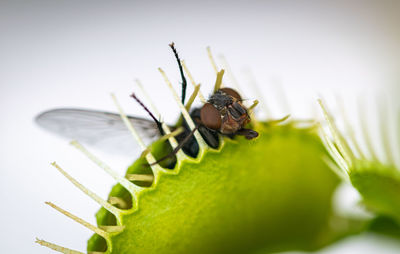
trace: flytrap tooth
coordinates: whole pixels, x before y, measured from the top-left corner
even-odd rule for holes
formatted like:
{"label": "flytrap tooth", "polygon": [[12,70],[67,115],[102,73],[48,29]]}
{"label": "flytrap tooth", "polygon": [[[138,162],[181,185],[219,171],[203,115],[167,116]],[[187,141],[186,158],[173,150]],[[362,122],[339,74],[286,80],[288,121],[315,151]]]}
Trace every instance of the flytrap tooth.
{"label": "flytrap tooth", "polygon": [[70,143],[76,148],[80,151],[86,156],[93,162],[101,168],[118,182],[125,188],[129,191],[133,198],[136,198],[136,193],[142,190],[142,188],[132,183],[120,175],[99,159],[82,146],[79,142],[75,141],[71,141]]}
{"label": "flytrap tooth", "polygon": [[[172,148],[174,149],[178,146],[178,142],[177,142],[175,137],[178,135],[179,128],[172,132],[171,131],[169,127],[163,121],[161,126],[163,130],[166,134],[163,138],[168,138],[168,140]],[[161,115],[150,97],[143,87],[140,81],[136,80],[137,87],[141,90],[142,94],[145,96],[146,101],[150,104],[150,108],[155,114],[160,119]],[[183,159],[187,157],[186,156],[181,149],[176,154],[178,161]]]}
{"label": "flytrap tooth", "polygon": [[119,197],[116,197],[112,196],[110,197],[109,197],[107,201],[111,204],[114,205],[115,205],[122,209],[128,209],[130,208],[127,202],[123,199]]}
{"label": "flytrap tooth", "polygon": [[107,232],[95,226],[76,216],[50,202],[45,202],[45,204],[46,204],[58,211],[64,215],[70,218],[80,224],[84,226],[95,233],[103,237],[104,238],[108,238],[109,236]]}
{"label": "flytrap tooth", "polygon": [[338,129],[334,123],[332,118],[329,114],[323,103],[321,99],[318,99],[318,102],[322,111],[329,128],[332,134],[334,141],[337,146],[340,153],[342,154],[345,161],[349,168],[351,167],[354,159],[354,155],[345,140],[341,135]]}
{"label": "flytrap tooth", "polygon": [[354,130],[351,125],[345,109],[343,101],[340,97],[336,97],[336,101],[339,106],[340,110],[345,126],[346,133],[348,133],[348,135],[353,146],[354,146],[355,150],[360,158],[363,159],[365,159],[366,158],[364,153],[361,148],[358,141],[356,139]]}
{"label": "flytrap tooth", "polygon": [[[350,165],[352,164],[356,157],[354,153],[352,148],[350,146],[348,142],[344,137],[342,133],[343,132],[340,132],[335,124],[333,123],[333,125],[336,130],[338,137],[341,142],[342,145],[344,149],[347,153],[351,160],[351,164]],[[331,121],[333,122],[333,120]]]}
{"label": "flytrap tooth", "polygon": [[268,124],[272,125],[276,125],[283,122],[288,119],[291,115],[289,114],[279,119],[273,120],[268,121]]}
{"label": "flytrap tooth", "polygon": [[[178,128],[174,130],[174,131],[167,134],[161,137],[160,140],[166,140],[172,138],[170,137],[175,137],[182,133],[184,130],[184,128],[182,127],[178,127]],[[174,146],[173,148],[175,148]]]}
{"label": "flytrap tooth", "polygon": [[272,118],[272,114],[270,110],[269,109],[267,102],[256,81],[253,74],[250,70],[247,70],[246,73],[248,77],[249,81],[246,83],[250,86],[251,86],[254,93],[255,94],[257,94],[257,96],[260,100],[261,101],[260,106],[265,115],[267,120],[271,118]]}
{"label": "flytrap tooth", "polygon": [[194,90],[186,104],[185,107],[187,111],[190,111],[190,109],[193,103],[199,92],[200,88],[200,84],[198,84],[194,86]]}
{"label": "flytrap tooth", "polygon": [[371,136],[370,138],[368,127],[367,128],[368,125],[365,108],[361,106],[365,103],[362,103],[360,100],[359,102],[359,107],[358,105],[359,111],[359,118],[361,126],[361,131],[363,135],[365,143],[366,146],[369,154],[373,160],[378,161],[378,157],[375,151],[374,146],[372,143]]}
{"label": "flytrap tooth", "polygon": [[161,117],[161,115],[158,110],[154,103],[153,102],[151,98],[144,88],[140,80],[138,79],[136,79],[135,82],[137,87],[138,87],[145,98],[145,99],[149,104],[149,106],[152,112],[159,118]]}
{"label": "flytrap tooth", "polygon": [[122,232],[125,228],[125,226],[108,226],[102,225],[98,227],[100,228],[100,229],[108,233],[118,233]]}
{"label": "flytrap tooth", "polygon": [[349,167],[348,165],[336,147],[328,136],[323,128],[319,122],[318,126],[321,133],[322,138],[321,139],[328,152],[330,155],[344,172],[347,174],[349,171]]}
{"label": "flytrap tooth", "polygon": [[[195,129],[195,125],[191,117],[185,107],[182,103],[179,97],[165,73],[160,67],[159,70],[163,77],[175,100],[178,105],[180,109],[182,114],[191,130]],[[204,151],[205,150],[207,146],[205,142],[198,131],[199,130],[195,130],[194,135],[199,145],[199,149],[200,151]]]}
{"label": "flytrap tooth", "polygon": [[219,71],[219,70],[212,54],[211,49],[209,46],[205,49],[207,50],[207,54],[208,56],[213,69],[217,75]]}
{"label": "flytrap tooth", "polygon": [[[195,87],[200,84],[196,84],[196,81],[195,83],[194,79],[186,65],[184,60],[181,60],[181,63],[186,74],[191,82],[191,84]],[[201,91],[199,90],[198,94],[200,99],[203,104],[207,102],[207,101]]]}
{"label": "flytrap tooth", "polygon": [[347,182],[350,182],[349,176],[343,169],[338,166],[338,164],[333,161],[334,159],[329,157],[325,155],[325,156],[322,157],[322,159],[327,166],[337,175],[343,180]]}
{"label": "flytrap tooth", "polygon": [[396,152],[392,147],[390,135],[392,134],[389,126],[393,125],[389,122],[388,112],[389,110],[387,103],[382,99],[380,100],[379,115],[378,113],[379,119],[379,125],[382,139],[382,143],[387,162],[392,165],[396,165],[395,158],[395,154]]}
{"label": "flytrap tooth", "polygon": [[[114,103],[117,108],[122,119],[124,123],[131,133],[136,142],[138,143],[142,151],[145,151],[147,148],[135,129],[132,124],[129,120],[126,115],[123,111],[121,107],[114,94],[111,94],[112,100],[113,98]],[[156,160],[153,155],[149,152],[147,153],[146,153],[145,157],[149,164],[155,176],[159,174],[159,172],[164,170],[156,162]]]}
{"label": "flytrap tooth", "polygon": [[281,108],[283,112],[292,113],[291,105],[288,98],[288,94],[285,90],[280,80],[273,80],[273,89],[275,93],[279,103],[280,103],[280,108]]}
{"label": "flytrap tooth", "polygon": [[248,106],[248,111],[252,113],[254,108],[259,104],[259,101],[258,100],[254,100],[252,105],[249,107]]}
{"label": "flytrap tooth", "polygon": [[259,129],[261,128],[261,124],[260,123],[257,119],[254,112],[254,108],[258,105],[259,101],[258,100],[254,100],[252,105],[248,108],[249,115],[253,124],[255,129]]}
{"label": "flytrap tooth", "polygon": [[232,70],[224,55],[221,54],[219,57],[222,63],[223,69],[225,69],[230,80],[233,86],[237,91],[240,94],[244,95],[244,93],[241,88],[239,83],[234,75]]}
{"label": "flytrap tooth", "polygon": [[154,176],[150,174],[127,174],[126,178],[131,181],[135,181],[148,182],[153,182],[154,178]]}
{"label": "flytrap tooth", "polygon": [[135,140],[139,145],[140,146],[142,151],[146,150],[146,146],[141,139],[131,123],[124,112],[123,111],[121,107],[114,94],[111,94],[111,96],[116,106],[123,121],[131,133]]}
{"label": "flytrap tooth", "polygon": [[[183,130],[182,128],[178,128],[172,132],[171,131],[168,126],[164,123],[162,123],[162,127],[164,131],[167,134],[160,138],[164,139],[168,139],[169,142],[172,148],[175,149],[178,145],[178,143],[175,137],[181,133],[183,132]],[[177,156],[185,156],[184,154],[180,154],[180,152],[179,150]]]}
{"label": "flytrap tooth", "polygon": [[223,68],[221,71],[217,72],[217,76],[216,81],[214,87],[213,93],[214,91],[214,93],[222,87],[222,82],[223,76],[225,72],[225,71]]}
{"label": "flytrap tooth", "polygon": [[51,249],[61,253],[68,254],[83,254],[85,253],[81,252],[67,248],[51,243],[37,238],[36,239],[35,243],[41,244],[40,245]]}
{"label": "flytrap tooth", "polygon": [[91,198],[110,212],[119,220],[121,216],[121,210],[113,206],[93,192],[89,190],[88,189],[73,178],[67,173],[55,162],[54,161],[51,165],[54,167],[61,173],[72,183],[88,196],[91,197]]}

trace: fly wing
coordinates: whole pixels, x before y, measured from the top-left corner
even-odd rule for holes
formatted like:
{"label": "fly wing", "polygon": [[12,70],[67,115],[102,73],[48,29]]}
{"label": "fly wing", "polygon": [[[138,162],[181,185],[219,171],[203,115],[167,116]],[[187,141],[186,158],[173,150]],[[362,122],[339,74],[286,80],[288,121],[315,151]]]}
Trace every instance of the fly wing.
{"label": "fly wing", "polygon": [[[131,155],[135,155],[139,150],[139,145],[136,143],[131,134],[123,122],[119,114],[92,110],[61,108],[43,112],[35,118],[36,123],[43,128],[49,131],[69,139],[78,141],[98,148],[104,151],[116,154]],[[128,116],[128,118],[137,131],[140,136],[147,145],[161,137],[155,122],[145,119],[136,117]]]}

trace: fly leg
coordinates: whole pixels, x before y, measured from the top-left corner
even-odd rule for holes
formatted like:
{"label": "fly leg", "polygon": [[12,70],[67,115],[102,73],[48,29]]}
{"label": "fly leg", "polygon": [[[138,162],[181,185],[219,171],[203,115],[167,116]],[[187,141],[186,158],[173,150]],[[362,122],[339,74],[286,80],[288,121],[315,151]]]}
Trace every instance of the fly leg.
{"label": "fly leg", "polygon": [[234,134],[239,135],[241,135],[245,137],[246,139],[250,140],[259,136],[258,132],[254,131],[254,130],[242,128],[243,129],[241,129]]}
{"label": "fly leg", "polygon": [[178,63],[179,68],[181,77],[182,79],[182,97],[181,95],[182,104],[186,104],[184,103],[185,101],[186,93],[187,83],[186,79],[184,75],[183,69],[181,63],[181,61],[179,57],[176,49],[173,42],[170,44],[169,45],[173,51],[176,59]]}
{"label": "fly leg", "polygon": [[182,142],[180,142],[178,146],[170,153],[163,157],[159,159],[155,162],[150,165],[154,165],[163,161],[166,159],[176,155],[181,148],[188,142],[193,135],[196,130],[197,130],[199,126],[198,125],[189,133],[190,134],[186,136]]}

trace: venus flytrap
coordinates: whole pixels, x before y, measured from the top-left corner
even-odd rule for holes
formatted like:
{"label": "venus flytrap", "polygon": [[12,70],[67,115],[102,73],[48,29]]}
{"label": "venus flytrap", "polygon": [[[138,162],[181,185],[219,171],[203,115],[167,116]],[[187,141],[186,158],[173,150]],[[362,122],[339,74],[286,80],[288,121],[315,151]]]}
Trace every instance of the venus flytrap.
{"label": "venus flytrap", "polygon": [[[316,126],[312,124],[302,128],[298,127],[296,120],[287,121],[289,116],[273,121],[252,121],[253,128],[260,134],[258,138],[250,141],[240,136],[233,139],[220,136],[220,145],[216,150],[207,146],[197,130],[194,134],[200,149],[195,159],[187,155],[181,150],[176,154],[176,162],[173,168],[162,167],[163,162],[155,163],[158,159],[171,152],[178,144],[173,133],[165,123],[161,126],[168,136],[146,147],[114,97],[113,98],[122,118],[143,151],[142,156],[131,165],[123,177],[116,174],[112,169],[77,142],[71,143],[118,182],[112,189],[107,200],[103,200],[80,184],[63,170],[58,168],[69,180],[99,203],[102,207],[96,215],[97,227],[89,224],[61,209],[57,210],[92,230],[95,234],[88,240],[87,253],[264,253],[291,250],[315,250],[345,235],[359,230],[358,226],[342,228],[332,225],[332,221],[348,221],[335,215],[332,208],[331,199],[339,180],[334,173],[328,170],[329,156],[319,138]],[[190,107],[183,105],[164,72],[159,69],[185,119],[192,130],[195,126],[187,111]],[[336,145],[330,142],[331,156],[341,163],[340,168],[346,167],[347,174],[348,163],[336,149]],[[62,253],[81,253],[38,239],[38,243]],[[193,99],[198,95],[201,101],[206,101],[186,66],[183,62],[183,67],[191,82],[196,88]],[[216,74],[220,73],[208,48],[209,56]],[[151,110],[159,116],[158,110],[152,105]]]}

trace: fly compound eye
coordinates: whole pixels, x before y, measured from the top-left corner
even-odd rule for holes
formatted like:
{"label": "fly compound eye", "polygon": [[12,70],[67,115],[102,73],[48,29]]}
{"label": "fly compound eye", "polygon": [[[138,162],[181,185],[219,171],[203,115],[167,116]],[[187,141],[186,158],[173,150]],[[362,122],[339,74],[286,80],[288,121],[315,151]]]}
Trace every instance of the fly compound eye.
{"label": "fly compound eye", "polygon": [[206,103],[201,109],[200,114],[202,124],[211,129],[216,130],[220,129],[222,123],[221,116],[220,112],[210,103]]}
{"label": "fly compound eye", "polygon": [[222,88],[218,90],[222,91],[227,94],[235,98],[240,101],[242,101],[241,97],[238,92],[230,88]]}

